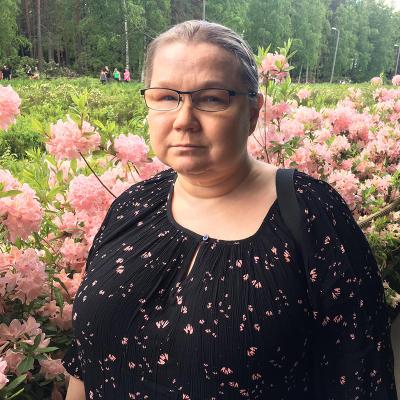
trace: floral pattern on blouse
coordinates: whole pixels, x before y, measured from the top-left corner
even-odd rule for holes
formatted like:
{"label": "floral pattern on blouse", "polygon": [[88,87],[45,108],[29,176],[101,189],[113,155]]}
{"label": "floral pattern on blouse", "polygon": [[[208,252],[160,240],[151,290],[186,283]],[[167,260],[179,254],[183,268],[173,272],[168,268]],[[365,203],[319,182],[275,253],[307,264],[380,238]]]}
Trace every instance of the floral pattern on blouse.
{"label": "floral pattern on blouse", "polygon": [[[301,255],[297,250],[292,235],[283,222],[277,200],[271,207],[257,232],[248,238],[236,241],[217,240],[191,232],[174,222],[170,208],[170,197],[176,177],[172,169],[133,186],[114,201],[95,239],[87,261],[86,274],[75,299],[73,310],[73,343],[64,358],[64,365],[69,373],[84,381],[87,399],[147,399],[216,400],[220,399],[317,400],[396,400],[392,353],[382,284],[378,268],[366,240],[341,197],[326,183],[299,172],[295,172],[295,188],[304,218],[304,244]],[[193,269],[186,275],[191,262],[197,252]]]}

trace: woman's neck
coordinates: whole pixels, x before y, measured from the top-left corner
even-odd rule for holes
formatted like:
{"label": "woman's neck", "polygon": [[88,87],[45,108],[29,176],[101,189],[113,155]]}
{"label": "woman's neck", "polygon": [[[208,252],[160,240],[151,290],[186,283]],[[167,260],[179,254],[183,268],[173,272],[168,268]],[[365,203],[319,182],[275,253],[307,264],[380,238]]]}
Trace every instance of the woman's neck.
{"label": "woman's neck", "polygon": [[194,176],[190,175],[185,175],[178,173],[178,177],[174,189],[175,194],[198,199],[211,199],[226,196],[244,183],[247,179],[255,167],[256,162],[249,158],[243,162],[235,166],[230,169],[219,172],[212,171]]}

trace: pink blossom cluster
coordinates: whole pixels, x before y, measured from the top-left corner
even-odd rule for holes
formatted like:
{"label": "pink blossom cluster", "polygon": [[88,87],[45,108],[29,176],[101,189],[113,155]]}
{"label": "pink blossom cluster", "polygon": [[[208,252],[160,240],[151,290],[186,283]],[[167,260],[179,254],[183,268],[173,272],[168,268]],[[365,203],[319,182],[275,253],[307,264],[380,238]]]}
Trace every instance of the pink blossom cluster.
{"label": "pink blossom cluster", "polygon": [[289,64],[285,56],[281,54],[275,53],[268,53],[264,59],[263,59],[259,68],[259,71],[261,82],[264,83],[270,79],[280,82],[284,80],[289,74]]}
{"label": "pink blossom cluster", "polygon": [[9,171],[0,169],[0,183],[1,191],[6,192],[17,189],[20,193],[10,196],[0,198],[0,222],[8,229],[8,237],[10,241],[15,242],[16,238],[19,237],[26,240],[30,234],[39,230],[43,217],[44,212],[39,202],[36,198],[36,194],[26,183],[21,184],[13,177]]}
{"label": "pink blossom cluster", "polygon": [[383,84],[383,81],[381,77],[373,77],[372,79],[371,77],[370,83],[375,86],[379,86]]}
{"label": "pink blossom cluster", "polygon": [[0,86],[0,129],[7,130],[8,127],[16,121],[16,117],[20,114],[20,108],[21,100],[18,94],[13,90],[11,86]]}
{"label": "pink blossom cluster", "polygon": [[62,310],[56,304],[56,300],[52,300],[46,304],[37,312],[43,317],[48,318],[50,322],[59,328],[64,331],[71,329],[72,325],[72,304],[65,304]]}
{"label": "pink blossom cluster", "polygon": [[[28,248],[23,251],[13,247],[9,253],[0,253],[0,295],[3,301],[6,299],[15,300],[19,300],[24,304],[29,304],[41,295],[46,294],[48,290],[47,285],[47,281],[48,277],[45,271],[45,265],[40,260],[36,250],[32,248]],[[3,307],[2,314],[6,311]]]}
{"label": "pink blossom cluster", "polygon": [[9,380],[8,379],[5,373],[5,372],[7,368],[7,363],[1,356],[0,358],[0,390],[6,385]]}
{"label": "pink blossom cluster", "polygon": [[114,146],[116,153],[117,158],[124,163],[130,162],[138,166],[146,162],[149,149],[145,142],[143,138],[137,135],[127,134],[129,135],[121,134],[116,138],[114,142]]}
{"label": "pink blossom cluster", "polygon": [[25,320],[13,319],[10,324],[0,323],[0,358],[2,362],[0,373],[0,379],[4,383],[4,378],[2,379],[1,374],[8,373],[16,374],[18,366],[25,358],[23,344],[33,345],[36,338],[39,337],[39,341],[36,349],[39,351],[48,347],[50,343],[50,339],[46,337],[41,328],[41,324],[32,316],[30,316]]}
{"label": "pink blossom cluster", "polygon": [[95,128],[85,121],[83,122],[81,127],[73,120],[68,116],[66,121],[58,120],[56,124],[51,124],[50,130],[51,136],[46,145],[48,152],[54,155],[58,159],[75,159],[80,157],[80,154],[86,154],[99,148],[101,140],[100,135],[95,130]]}
{"label": "pink blossom cluster", "polygon": [[392,84],[395,86],[400,86],[400,75],[396,75],[394,76],[393,76],[392,80]]}
{"label": "pink blossom cluster", "polygon": [[305,88],[302,89],[301,89],[297,92],[297,96],[301,102],[302,101],[308,99],[311,95],[311,91]]}
{"label": "pink blossom cluster", "polygon": [[[354,211],[356,217],[372,212],[374,201],[389,201],[390,176],[400,168],[400,90],[380,88],[374,91],[375,113],[363,104],[363,96],[361,90],[350,88],[347,97],[338,103],[335,108],[318,111],[311,107],[299,106],[292,102],[276,102],[269,95],[265,101],[265,108],[259,119],[258,127],[248,142],[248,151],[256,158],[270,162],[281,163],[284,158],[286,165],[294,165],[299,169],[318,178],[322,177],[333,185],[338,190]],[[363,204],[363,191],[367,187],[376,187],[376,193],[370,202]],[[391,199],[398,192],[392,188]],[[291,149],[289,153],[285,153],[288,145]],[[278,113],[274,110],[285,110]]]}

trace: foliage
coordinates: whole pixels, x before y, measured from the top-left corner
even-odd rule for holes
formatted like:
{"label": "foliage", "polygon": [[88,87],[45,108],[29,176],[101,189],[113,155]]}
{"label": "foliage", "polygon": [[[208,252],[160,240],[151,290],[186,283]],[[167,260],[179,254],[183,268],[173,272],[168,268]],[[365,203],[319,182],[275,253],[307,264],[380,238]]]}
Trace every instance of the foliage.
{"label": "foliage", "polygon": [[[101,85],[99,81],[91,78],[67,79],[57,78],[59,79],[34,81],[28,80],[13,80],[13,87],[19,92],[22,99],[21,118],[5,132],[0,135],[0,154],[8,150],[19,158],[25,157],[25,151],[33,147],[38,147],[44,149],[44,139],[43,132],[38,131],[35,121],[43,124],[50,120],[55,121],[63,118],[69,111],[72,92],[78,94],[85,90],[90,90],[89,102],[91,113],[91,119],[100,121],[105,125],[111,120],[116,124],[115,131],[125,133],[137,127],[137,122],[145,119],[145,109],[139,98],[139,90],[141,85],[133,83],[126,84],[111,83],[107,85]],[[144,131],[138,133],[145,135]]]}
{"label": "foliage", "polygon": [[[16,55],[29,56],[36,61],[31,66],[40,63],[40,71],[49,76],[70,76],[74,73],[97,75],[103,66],[125,68],[125,50],[127,40],[129,62],[133,77],[138,80],[142,75],[144,52],[150,40],[174,24],[187,20],[202,18],[202,1],[194,0],[95,0],[80,1],[59,0],[35,2],[27,1],[0,0],[2,34],[0,38],[0,63],[8,62],[21,77],[26,60],[20,62]],[[206,0],[206,20],[224,24],[242,34],[256,52],[259,45],[271,44],[272,51],[289,38],[293,38],[293,49],[297,51],[294,60],[297,67],[292,74],[296,78],[300,76],[305,82],[329,81],[337,35],[340,30],[340,36],[334,81],[346,79],[358,82],[367,81],[383,71],[386,77],[393,76],[396,60],[396,50],[393,46],[399,39],[400,13],[396,12],[379,0],[347,0],[343,1],[313,0]],[[41,15],[42,41],[36,39],[39,10]],[[39,47],[43,50],[44,60],[39,60]],[[124,22],[126,16],[128,34],[125,38]],[[333,31],[330,27],[335,27],[339,31]]]}

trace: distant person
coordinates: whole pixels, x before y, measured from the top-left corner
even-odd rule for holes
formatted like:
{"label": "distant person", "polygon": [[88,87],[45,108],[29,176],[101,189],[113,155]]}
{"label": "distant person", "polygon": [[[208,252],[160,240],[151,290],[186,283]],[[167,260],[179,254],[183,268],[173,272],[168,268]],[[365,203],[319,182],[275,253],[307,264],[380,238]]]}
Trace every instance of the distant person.
{"label": "distant person", "polygon": [[100,75],[100,81],[102,84],[106,84],[107,82],[107,74],[105,69],[102,69]]}
{"label": "distant person", "polygon": [[12,71],[10,66],[4,65],[2,69],[3,79],[6,80],[11,80],[12,78]]}
{"label": "distant person", "polygon": [[131,77],[130,72],[128,68],[125,68],[123,78],[124,82],[129,83],[131,81]]}
{"label": "distant person", "polygon": [[107,80],[108,81],[112,80],[111,79],[111,73],[108,66],[104,66],[106,67],[104,69],[106,74]]}
{"label": "distant person", "polygon": [[26,64],[25,67],[25,71],[26,75],[29,79],[31,78],[33,74],[32,69],[29,65]]}
{"label": "distant person", "polygon": [[40,74],[39,70],[37,66],[35,66],[34,71],[32,76],[32,80],[39,80],[40,78]]}
{"label": "distant person", "polygon": [[116,67],[113,72],[113,77],[115,81],[119,82],[121,79],[121,75],[118,69]]}

